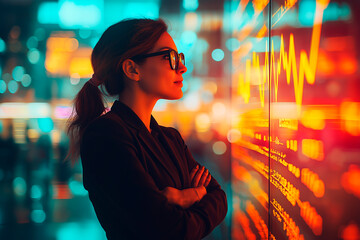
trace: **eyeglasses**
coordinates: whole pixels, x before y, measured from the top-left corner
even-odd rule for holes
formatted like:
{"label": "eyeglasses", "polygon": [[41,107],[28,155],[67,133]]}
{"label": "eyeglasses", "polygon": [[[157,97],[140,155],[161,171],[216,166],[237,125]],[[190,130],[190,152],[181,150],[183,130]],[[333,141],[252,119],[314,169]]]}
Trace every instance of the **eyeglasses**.
{"label": "eyeglasses", "polygon": [[133,60],[146,58],[156,56],[168,54],[170,66],[172,70],[177,70],[179,66],[179,62],[180,60],[182,64],[185,65],[185,57],[183,53],[178,53],[174,50],[170,49],[172,50],[167,50],[153,53],[141,55],[138,55],[131,58]]}

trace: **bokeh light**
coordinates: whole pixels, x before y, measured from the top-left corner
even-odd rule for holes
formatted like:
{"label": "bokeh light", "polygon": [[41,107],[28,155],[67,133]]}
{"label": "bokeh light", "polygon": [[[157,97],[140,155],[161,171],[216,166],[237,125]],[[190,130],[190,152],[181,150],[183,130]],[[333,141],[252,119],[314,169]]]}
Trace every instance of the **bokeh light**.
{"label": "bokeh light", "polygon": [[6,46],[5,42],[1,37],[0,40],[0,53],[5,51],[6,50]]}
{"label": "bokeh light", "polygon": [[44,210],[38,209],[39,210],[35,210],[31,211],[31,220],[36,223],[43,223],[45,221],[46,217],[46,212],[45,214]]}
{"label": "bokeh light", "polygon": [[209,115],[205,113],[201,113],[201,114],[196,115],[195,122],[196,126],[196,130],[199,132],[205,132],[209,131],[211,125],[211,121]]}
{"label": "bokeh light", "polygon": [[[58,14],[59,14],[59,19],[60,25],[64,28],[71,28],[69,29],[78,28],[96,28],[99,26],[101,19],[101,12],[97,4],[90,4],[95,1],[90,1],[85,5],[79,5],[74,1],[67,0],[59,3],[60,7]],[[91,15],[91,18],[87,17]]]}
{"label": "bokeh light", "polygon": [[227,148],[225,143],[221,141],[218,141],[214,143],[212,147],[214,153],[218,155],[221,155],[225,153]]}
{"label": "bokeh light", "polygon": [[57,2],[41,2],[38,9],[37,15],[37,19],[39,23],[44,24],[58,24],[59,22],[59,12],[58,14],[59,8],[59,3]]}
{"label": "bokeh light", "polygon": [[0,91],[1,95],[3,93],[5,93],[7,86],[6,87],[6,82],[4,80],[0,80]]}
{"label": "bokeh light", "polygon": [[24,74],[21,80],[21,84],[25,87],[29,87],[31,83],[32,80],[30,75],[28,74]]}
{"label": "bokeh light", "polygon": [[195,32],[191,31],[184,31],[181,36],[181,41],[186,47],[190,47],[194,45],[197,39],[197,34]]}
{"label": "bokeh light", "polygon": [[12,73],[12,77],[13,75],[14,80],[19,81],[21,81],[22,78],[25,73],[25,71],[24,67],[20,66],[17,66],[13,69]]}
{"label": "bokeh light", "polygon": [[227,136],[227,140],[231,143],[236,143],[239,139],[240,141],[241,136],[241,132],[239,130],[235,129],[230,129],[228,132]]}
{"label": "bokeh light", "polygon": [[40,58],[40,51],[36,49],[31,49],[30,51],[29,49],[27,56],[30,63],[34,64],[38,63],[38,62]]}
{"label": "bokeh light", "polygon": [[212,55],[211,55],[214,60],[217,61],[221,61],[223,60],[225,55],[224,56],[224,51],[220,49],[216,49],[212,51]]}
{"label": "bokeh light", "polygon": [[79,84],[80,80],[80,75],[77,73],[73,73],[72,75],[71,73],[70,80],[71,84],[74,85],[75,85]]}
{"label": "bokeh light", "polygon": [[184,100],[183,103],[186,109],[190,111],[197,111],[200,107],[201,103],[200,99],[199,94],[195,93],[190,93],[186,95]]}
{"label": "bokeh light", "polygon": [[8,88],[9,92],[13,94],[17,92],[18,88],[19,87],[17,82],[15,80],[11,80],[8,84]]}
{"label": "bokeh light", "polygon": [[31,198],[38,199],[40,199],[42,196],[43,195],[41,187],[38,185],[32,185],[31,188]]}
{"label": "bokeh light", "polygon": [[38,121],[38,125],[41,131],[45,133],[49,133],[53,130],[54,126],[53,120],[50,118],[39,118]]}
{"label": "bokeh light", "polygon": [[226,40],[225,45],[229,51],[233,51],[237,50],[240,47],[240,43],[238,39],[234,38],[230,38]]}
{"label": "bokeh light", "polygon": [[33,36],[32,36],[27,40],[26,44],[29,50],[30,49],[37,48],[38,46],[38,41],[37,37]]}
{"label": "bokeh light", "polygon": [[183,0],[183,8],[188,11],[194,11],[198,8],[199,4],[198,0]]}
{"label": "bokeh light", "polygon": [[26,191],[26,188],[27,184],[25,180],[23,179],[25,178],[20,177],[16,177],[13,181],[13,188],[16,195],[21,196],[25,195]]}

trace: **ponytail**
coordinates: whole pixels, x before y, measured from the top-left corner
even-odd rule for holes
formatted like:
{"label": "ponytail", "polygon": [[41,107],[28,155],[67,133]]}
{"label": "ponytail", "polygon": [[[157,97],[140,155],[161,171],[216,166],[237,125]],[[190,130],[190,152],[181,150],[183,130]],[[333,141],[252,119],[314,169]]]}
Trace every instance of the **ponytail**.
{"label": "ponytail", "polygon": [[87,127],[90,122],[101,115],[105,112],[105,107],[103,101],[102,93],[96,85],[92,84],[91,80],[86,82],[80,91],[79,91],[74,100],[74,107],[71,115],[67,123],[67,133],[70,139],[70,148],[68,153],[65,159],[71,159],[73,166],[78,159],[80,155],[80,143],[84,129]]}

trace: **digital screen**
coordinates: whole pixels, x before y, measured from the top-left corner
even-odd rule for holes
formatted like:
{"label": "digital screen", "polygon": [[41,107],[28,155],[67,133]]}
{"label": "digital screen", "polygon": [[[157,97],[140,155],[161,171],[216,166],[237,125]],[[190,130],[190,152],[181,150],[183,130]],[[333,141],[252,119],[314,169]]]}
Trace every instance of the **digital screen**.
{"label": "digital screen", "polygon": [[360,239],[360,87],[358,66],[359,50],[357,43],[359,36],[357,13],[360,9],[358,1],[300,0],[232,1],[232,36],[239,46],[232,54],[232,93],[231,102],[233,114],[232,121],[232,131],[237,132],[238,137],[232,140],[232,186],[233,194],[232,239]]}

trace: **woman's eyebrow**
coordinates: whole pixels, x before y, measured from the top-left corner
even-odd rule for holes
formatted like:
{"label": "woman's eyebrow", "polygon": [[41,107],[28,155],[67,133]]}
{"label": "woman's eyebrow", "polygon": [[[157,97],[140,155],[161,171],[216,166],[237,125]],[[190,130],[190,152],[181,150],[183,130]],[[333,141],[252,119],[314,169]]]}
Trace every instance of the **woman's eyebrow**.
{"label": "woman's eyebrow", "polygon": [[170,47],[163,47],[157,50],[160,51],[164,49],[168,49],[173,50],[177,52],[176,50]]}

